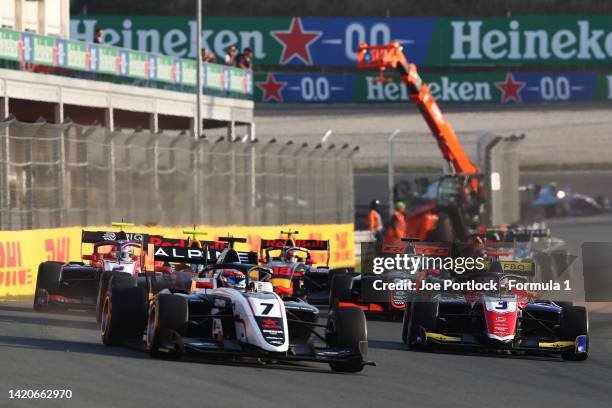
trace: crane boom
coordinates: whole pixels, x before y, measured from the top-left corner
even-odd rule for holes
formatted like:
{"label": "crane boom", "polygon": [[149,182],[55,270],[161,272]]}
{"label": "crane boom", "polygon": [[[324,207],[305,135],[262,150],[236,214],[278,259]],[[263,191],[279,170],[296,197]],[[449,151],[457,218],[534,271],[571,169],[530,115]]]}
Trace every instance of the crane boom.
{"label": "crane boom", "polygon": [[462,147],[456,134],[451,126],[446,120],[430,91],[428,84],[424,83],[417,72],[416,65],[408,62],[403,52],[403,48],[396,40],[387,45],[370,46],[365,43],[360,44],[358,51],[358,69],[378,69],[381,75],[376,81],[389,81],[390,79],[384,77],[384,73],[387,68],[393,68],[399,73],[401,81],[406,84],[410,98],[416,105],[431,131],[445,160],[451,164],[455,173],[468,175],[478,173],[480,169],[469,158]]}

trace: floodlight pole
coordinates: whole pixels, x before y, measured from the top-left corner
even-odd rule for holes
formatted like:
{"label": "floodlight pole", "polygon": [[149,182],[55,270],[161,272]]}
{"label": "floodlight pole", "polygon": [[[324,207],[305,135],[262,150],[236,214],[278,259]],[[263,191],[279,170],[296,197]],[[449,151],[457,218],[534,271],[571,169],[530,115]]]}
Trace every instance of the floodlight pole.
{"label": "floodlight pole", "polygon": [[392,216],[394,207],[394,196],[393,191],[394,183],[394,150],[393,141],[400,131],[399,129],[395,129],[388,137],[389,152],[388,163],[388,201],[389,217]]}
{"label": "floodlight pole", "polygon": [[202,83],[202,58],[201,54],[202,46],[202,0],[197,0],[197,19],[196,30],[197,34],[196,51],[196,63],[197,67],[196,80],[196,116],[195,137],[196,141],[200,139],[202,134],[202,118],[201,105]]}

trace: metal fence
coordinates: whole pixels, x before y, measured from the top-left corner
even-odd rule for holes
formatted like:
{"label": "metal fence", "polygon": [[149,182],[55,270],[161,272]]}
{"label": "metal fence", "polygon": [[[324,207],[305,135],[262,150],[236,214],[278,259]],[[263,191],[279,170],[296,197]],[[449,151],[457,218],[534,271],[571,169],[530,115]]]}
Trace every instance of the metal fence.
{"label": "metal fence", "polygon": [[352,223],[354,209],[353,176],[353,156],[357,150],[348,146],[279,144],[273,140],[266,143],[203,139],[196,142],[189,134],[112,131],[98,126],[85,127],[73,124],[24,123],[11,119],[0,123],[0,189],[0,229],[9,230],[84,225],[101,225],[122,219],[139,224],[164,225],[267,225],[313,223]]}

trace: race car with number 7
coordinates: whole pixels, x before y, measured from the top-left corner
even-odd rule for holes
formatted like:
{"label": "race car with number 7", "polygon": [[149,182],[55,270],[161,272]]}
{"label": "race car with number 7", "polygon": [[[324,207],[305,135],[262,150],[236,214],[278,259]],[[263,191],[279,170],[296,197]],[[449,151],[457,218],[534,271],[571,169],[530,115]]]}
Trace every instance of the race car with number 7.
{"label": "race car with number 7", "polygon": [[240,238],[227,238],[233,242],[218,257],[206,248],[150,248],[146,251],[153,254],[154,261],[185,262],[205,266],[194,279],[191,291],[165,289],[155,295],[143,293],[142,288],[118,288],[108,293],[101,329],[103,342],[108,345],[119,344],[131,339],[142,341],[144,333],[145,346],[153,357],[177,357],[189,353],[216,358],[238,360],[247,359],[271,363],[304,361],[329,364],[333,371],[346,372],[359,372],[366,365],[373,365],[367,358],[368,342],[365,316],[359,308],[345,308],[332,310],[326,324],[318,324],[318,309],[300,299],[284,300],[275,293],[271,283],[272,271],[256,264],[257,253],[240,254],[232,246]]}

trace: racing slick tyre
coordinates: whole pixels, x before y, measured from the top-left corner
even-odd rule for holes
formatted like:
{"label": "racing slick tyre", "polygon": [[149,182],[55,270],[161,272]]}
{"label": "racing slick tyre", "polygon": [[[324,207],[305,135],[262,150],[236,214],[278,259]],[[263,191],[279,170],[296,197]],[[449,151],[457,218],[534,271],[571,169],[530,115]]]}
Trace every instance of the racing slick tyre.
{"label": "racing slick tyre", "polygon": [[[152,357],[162,358],[166,357],[177,358],[182,354],[182,349],[181,342],[176,339],[185,334],[187,328],[188,318],[188,306],[187,299],[183,296],[167,293],[162,293],[157,295],[155,301],[151,303],[148,315],[146,331],[146,345],[149,352]],[[170,344],[175,346],[171,349],[166,346]]]}
{"label": "racing slick tyre", "polygon": [[105,345],[117,345],[131,338],[137,338],[142,335],[144,323],[146,319],[147,305],[146,292],[143,287],[135,286],[137,287],[112,287],[107,292],[103,305],[101,322],[100,327],[102,340]]}
{"label": "racing slick tyre", "polygon": [[409,302],[405,307],[402,319],[402,340],[404,344],[408,344],[408,330],[411,305]]}
{"label": "racing slick tyre", "polygon": [[412,340],[415,334],[414,332],[420,325],[426,332],[435,332],[437,328],[438,310],[438,302],[430,300],[422,299],[417,298],[410,303],[410,307],[406,308],[406,312],[404,316],[403,327],[403,340],[410,350],[425,349],[425,343],[419,344],[412,343]]}
{"label": "racing slick tyre", "polygon": [[48,261],[40,264],[38,270],[33,305],[34,311],[42,311],[47,310],[49,306],[47,298],[50,291],[57,290],[59,287],[61,278],[63,262]]}
{"label": "racing slick tyre", "polygon": [[[128,277],[133,279],[131,275],[121,272],[105,271],[100,275],[100,280],[98,286],[98,291],[96,307],[96,319],[97,323],[101,322],[102,311],[106,294],[109,288],[109,284],[112,278],[113,280],[113,285],[118,287],[119,286],[135,286],[134,282],[127,279]],[[120,278],[114,278],[116,277],[122,277]],[[122,278],[125,276],[127,278]]]}
{"label": "racing slick tyre", "polygon": [[575,349],[564,351],[561,356],[563,360],[574,361],[583,361],[587,359],[588,355],[588,313],[585,307],[577,306],[573,306],[571,307],[563,308],[562,313],[563,324],[561,330],[561,336],[562,340],[571,341],[575,341],[578,336],[587,335],[586,352],[582,353],[577,353]]}
{"label": "racing slick tyre", "polygon": [[352,299],[352,290],[353,278],[351,275],[343,274],[338,274],[333,276],[331,283],[330,290],[329,307],[333,308],[337,306],[339,302],[350,302]]}
{"label": "racing slick tyre", "polygon": [[345,307],[341,308],[335,308],[330,315],[327,326],[326,333],[326,340],[329,346],[333,348],[347,348],[361,356],[348,361],[338,362],[330,362],[330,366],[333,371],[342,372],[358,372],[362,370],[364,365],[364,361],[367,357],[367,331],[366,318],[364,313],[361,309],[354,307]]}

